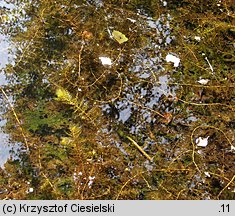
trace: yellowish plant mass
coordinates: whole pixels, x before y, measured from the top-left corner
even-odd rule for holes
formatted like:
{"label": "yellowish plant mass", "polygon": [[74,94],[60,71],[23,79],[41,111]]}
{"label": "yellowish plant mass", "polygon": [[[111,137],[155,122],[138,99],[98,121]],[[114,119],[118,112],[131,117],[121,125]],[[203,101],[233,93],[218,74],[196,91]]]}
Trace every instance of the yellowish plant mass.
{"label": "yellowish plant mass", "polygon": [[56,94],[57,98],[55,98],[59,101],[63,101],[66,102],[66,101],[68,102],[72,100],[72,97],[68,91],[62,88],[58,88],[56,91]]}

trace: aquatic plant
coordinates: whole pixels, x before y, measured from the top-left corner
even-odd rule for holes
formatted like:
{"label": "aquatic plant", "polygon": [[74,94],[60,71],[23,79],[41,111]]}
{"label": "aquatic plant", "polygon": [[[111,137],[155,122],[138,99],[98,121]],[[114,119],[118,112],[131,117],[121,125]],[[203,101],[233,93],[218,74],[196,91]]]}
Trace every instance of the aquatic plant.
{"label": "aquatic plant", "polygon": [[[229,0],[223,1],[218,5],[214,0],[200,1],[167,1],[167,4],[158,0],[105,1],[101,4],[90,1],[44,1],[11,0],[15,6],[14,10],[1,9],[6,21],[1,24],[3,33],[7,33],[15,45],[15,55],[14,64],[7,65],[4,71],[9,80],[8,86],[1,88],[6,103],[11,104],[5,115],[8,121],[5,130],[10,134],[12,143],[20,143],[22,149],[18,150],[16,159],[9,159],[0,171],[0,199],[234,199],[234,121],[235,115],[234,94],[234,6]],[[14,103],[9,103],[8,94],[13,96]]]}

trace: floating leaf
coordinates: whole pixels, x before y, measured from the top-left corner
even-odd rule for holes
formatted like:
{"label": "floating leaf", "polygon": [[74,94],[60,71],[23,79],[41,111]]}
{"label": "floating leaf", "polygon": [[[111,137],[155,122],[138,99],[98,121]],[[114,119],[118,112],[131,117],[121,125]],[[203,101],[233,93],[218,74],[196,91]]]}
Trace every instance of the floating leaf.
{"label": "floating leaf", "polygon": [[122,33],[118,31],[114,30],[112,33],[113,38],[120,44],[124,43],[124,42],[128,41],[128,38]]}

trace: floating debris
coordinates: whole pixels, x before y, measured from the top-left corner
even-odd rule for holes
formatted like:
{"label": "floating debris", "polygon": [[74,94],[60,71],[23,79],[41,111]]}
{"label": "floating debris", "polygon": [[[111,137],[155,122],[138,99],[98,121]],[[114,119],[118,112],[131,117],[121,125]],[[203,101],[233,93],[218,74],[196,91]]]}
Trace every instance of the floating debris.
{"label": "floating debris", "polygon": [[207,62],[209,66],[211,71],[212,71],[212,74],[214,74],[214,70],[212,66],[207,57],[208,56],[205,56],[205,53],[202,53],[202,56],[204,56],[206,57],[204,57]]}
{"label": "floating debris", "polygon": [[210,173],[208,172],[204,172],[204,173],[207,177],[211,177]]}
{"label": "floating debris", "polygon": [[162,2],[164,7],[168,6],[167,5],[167,2],[165,1]]}
{"label": "floating debris", "polygon": [[108,57],[99,57],[99,59],[100,59],[102,64],[105,65],[110,65],[108,66],[112,65],[112,60]]}
{"label": "floating debris", "polygon": [[34,188],[30,187],[26,192],[27,193],[33,193],[34,192]]}
{"label": "floating debris", "polygon": [[235,151],[235,146],[231,145],[231,151]]}
{"label": "floating debris", "polygon": [[205,138],[200,137],[196,139],[196,142],[197,146],[204,147],[206,147],[208,144],[208,140],[209,136]]}
{"label": "floating debris", "polygon": [[136,21],[136,20],[129,18],[126,19],[130,21],[130,22],[135,23]]}
{"label": "floating debris", "polygon": [[29,188],[29,193],[31,193],[35,190],[33,188]]}
{"label": "floating debris", "polygon": [[89,176],[88,179],[89,179],[88,186],[90,189],[92,185],[95,178],[95,176]]}
{"label": "floating debris", "polygon": [[174,67],[178,67],[180,62],[180,59],[174,55],[171,54],[167,54],[166,59],[167,62],[171,62],[174,63]]}
{"label": "floating debris", "polygon": [[207,79],[201,79],[198,81],[197,82],[203,85],[205,85],[211,80]]}
{"label": "floating debris", "polygon": [[199,42],[201,41],[201,37],[199,36],[195,36],[194,39]]}

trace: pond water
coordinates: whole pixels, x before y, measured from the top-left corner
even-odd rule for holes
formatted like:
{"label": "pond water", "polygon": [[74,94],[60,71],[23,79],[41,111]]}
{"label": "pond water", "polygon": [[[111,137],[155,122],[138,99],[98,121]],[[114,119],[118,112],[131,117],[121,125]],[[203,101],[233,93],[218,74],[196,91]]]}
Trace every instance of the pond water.
{"label": "pond water", "polygon": [[[0,144],[0,166],[3,166],[4,164],[7,160],[9,156],[9,152],[11,148],[9,145],[9,135],[5,133],[2,131],[2,127],[5,125],[6,121],[3,117],[2,113],[0,111]],[[2,35],[0,35],[0,72],[0,86],[6,85],[7,83],[5,76],[1,69],[5,66],[8,61],[8,49],[9,45],[6,41],[6,38]],[[0,101],[1,106],[5,106],[6,104],[2,97],[1,98],[1,103]]]}
{"label": "pond water", "polygon": [[[234,56],[235,22],[233,1],[227,0],[220,2],[210,0],[193,2],[186,0],[180,2],[155,0],[89,1],[31,1],[25,0],[20,3],[13,1],[10,9],[2,7],[3,20],[1,32],[7,36],[14,45],[14,60],[7,65],[2,65],[3,71],[2,96],[4,92],[15,102],[7,106],[1,139],[11,141],[12,145],[8,147],[1,142],[0,198],[9,199],[235,199],[235,152],[235,89],[235,60]],[[8,156],[9,149],[16,145],[12,143],[21,143],[13,158]],[[6,62],[7,53],[3,52],[2,63]]]}

